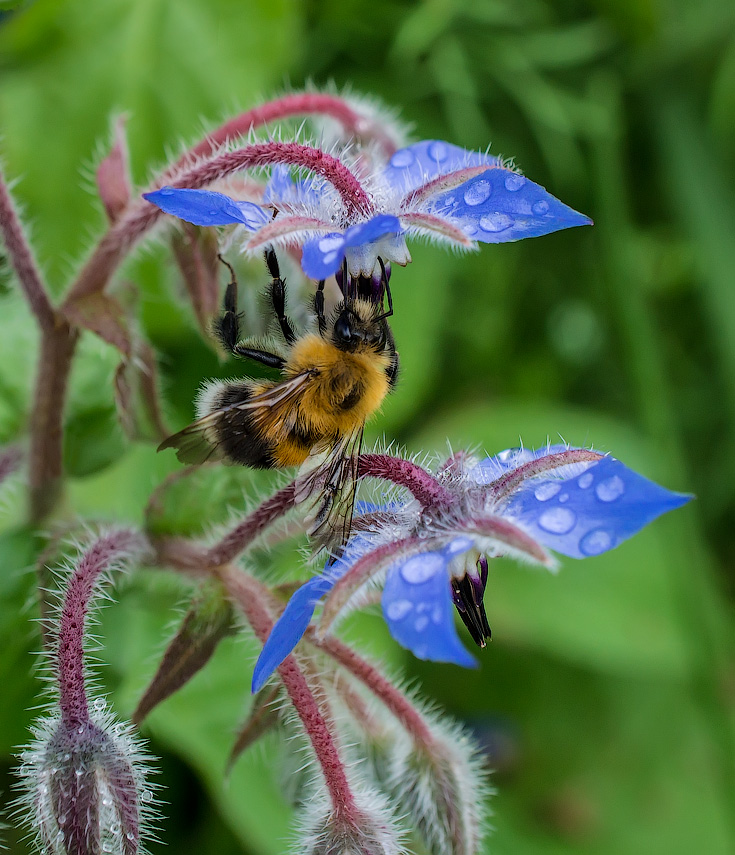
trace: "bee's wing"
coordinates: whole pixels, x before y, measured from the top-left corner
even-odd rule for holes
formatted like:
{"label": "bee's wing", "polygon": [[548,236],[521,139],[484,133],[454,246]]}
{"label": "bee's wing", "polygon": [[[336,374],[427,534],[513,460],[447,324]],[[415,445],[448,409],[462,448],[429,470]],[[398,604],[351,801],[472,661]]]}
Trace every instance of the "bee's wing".
{"label": "bee's wing", "polygon": [[221,443],[216,428],[220,420],[238,411],[243,412],[263,411],[259,421],[286,424],[293,405],[301,396],[308,385],[317,374],[313,369],[301,373],[255,395],[245,395],[248,386],[244,385],[243,400],[215,410],[194,422],[179,432],[169,437],[158,446],[158,451],[175,447],[179,461],[190,464],[198,464],[213,460],[222,459]]}
{"label": "bee's wing", "polygon": [[313,498],[313,520],[309,533],[315,541],[317,548],[324,548],[332,552],[332,560],[336,560],[350,536],[357,487],[359,456],[362,442],[363,426],[346,434],[326,452],[313,452],[304,464],[297,480],[296,501],[302,502]]}

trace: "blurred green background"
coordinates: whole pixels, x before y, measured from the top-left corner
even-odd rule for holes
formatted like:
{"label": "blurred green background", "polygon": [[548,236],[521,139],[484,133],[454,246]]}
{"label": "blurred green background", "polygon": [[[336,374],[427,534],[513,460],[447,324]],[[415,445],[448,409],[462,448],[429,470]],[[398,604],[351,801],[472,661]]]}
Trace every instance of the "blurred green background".
{"label": "blurred green background", "polygon": [[[460,257],[413,243],[414,264],[394,275],[395,333],[404,366],[402,381],[371,434],[396,439],[413,451],[475,446],[491,451],[553,439],[605,450],[670,488],[697,493],[696,500],[609,555],[579,563],[567,559],[558,577],[508,563],[493,568],[486,599],[494,639],[477,672],[417,662],[390,643],[377,617],[359,623],[374,650],[422,684],[424,693],[476,728],[495,768],[494,831],[486,849],[496,855],[733,853],[735,849],[735,672],[733,661],[735,422],[735,5],[729,0],[405,0],[248,0],[40,0],[0,5],[0,151],[28,220],[38,256],[58,296],[105,223],[92,191],[93,167],[109,144],[110,117],[127,112],[133,174],[139,183],[202,129],[289,86],[336,81],[396,106],[419,138],[437,138],[507,156],[560,199],[593,217],[596,225]],[[290,813],[279,793],[273,740],[247,754],[225,783],[222,771],[233,731],[246,708],[251,648],[230,639],[204,673],[152,715],[145,728],[166,786],[162,835],[170,852],[275,855],[285,849]],[[147,444],[130,445],[116,426],[111,380],[117,356],[88,336],[73,378],[65,459],[72,479],[67,509],[88,517],[139,520],[150,489],[176,464]],[[24,741],[41,686],[31,651],[39,649],[32,568],[38,546],[23,525],[23,492],[4,491],[0,534],[0,799],[10,799],[12,751]],[[172,425],[185,424],[198,381],[224,368],[198,333],[168,252],[153,244],[120,277],[140,284],[142,325],[159,353]],[[102,620],[102,682],[121,716],[129,716],[185,596],[177,578],[139,573],[125,584]],[[36,332],[4,262],[0,268],[0,441],[23,435],[35,362]],[[219,513],[254,479],[243,470],[200,520],[205,501],[191,497],[190,527]],[[27,851],[12,820],[1,836],[14,854]]]}

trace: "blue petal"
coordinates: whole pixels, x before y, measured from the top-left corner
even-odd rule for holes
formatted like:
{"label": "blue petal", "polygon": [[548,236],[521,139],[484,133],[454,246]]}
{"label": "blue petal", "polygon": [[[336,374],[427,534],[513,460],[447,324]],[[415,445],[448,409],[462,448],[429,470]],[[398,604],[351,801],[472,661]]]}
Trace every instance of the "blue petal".
{"label": "blue petal", "polygon": [[144,198],[167,213],[199,226],[218,226],[236,223],[244,224],[250,231],[256,231],[270,221],[270,215],[259,206],[253,203],[235,200],[223,194],[211,191],[190,189],[177,189],[170,187],[164,187],[159,190],[144,194]]}
{"label": "blue petal", "polygon": [[[418,658],[444,662],[452,662],[465,667],[476,667],[476,661],[466,650],[459,639],[455,627],[448,566],[450,559],[458,550],[451,544],[442,550],[432,551],[412,556],[391,568],[388,574],[382,599],[383,614],[392,636]],[[460,552],[463,545],[467,549],[467,542],[458,546]]]}
{"label": "blue petal", "polygon": [[355,247],[369,244],[388,234],[394,234],[402,232],[399,219],[392,215],[382,214],[374,217],[367,221],[350,227],[344,233],[344,247]]}
{"label": "blue petal", "polygon": [[468,237],[479,242],[492,243],[508,242],[542,235],[565,228],[593,224],[589,218],[567,206],[547,192],[543,187],[508,169],[497,167],[482,173],[442,196],[432,205],[432,212],[444,217],[462,229]]}
{"label": "blue petal", "polygon": [[[266,185],[263,196],[263,203],[272,203],[278,206],[285,204],[292,206],[312,206],[318,204],[323,194],[316,189],[313,177],[308,177],[297,181],[293,181],[289,167],[281,165],[275,165],[272,170],[271,175]],[[329,192],[325,187],[322,192]]]}
{"label": "blue petal", "polygon": [[308,627],[319,600],[329,592],[337,581],[362,553],[367,542],[367,537],[359,535],[352,539],[340,558],[332,564],[326,567],[324,573],[309,580],[293,594],[280,618],[275,623],[266,641],[255,666],[252,681],[252,693],[259,691],[270,676],[292,651]]}
{"label": "blue petal", "polygon": [[346,249],[370,244],[388,234],[400,233],[402,229],[397,217],[385,214],[375,216],[366,222],[349,227],[344,234],[331,233],[308,241],[304,244],[302,254],[302,268],[309,277],[316,280],[325,279],[338,271],[344,259]]}
{"label": "blue petal", "polygon": [[516,469],[532,460],[569,450],[569,446],[558,444],[544,446],[536,450],[519,447],[507,449],[492,457],[486,458],[479,462],[476,467],[471,470],[471,476],[476,483],[487,484],[501,477],[509,471]]}
{"label": "blue petal", "polygon": [[489,155],[476,152],[472,152],[440,140],[424,140],[395,152],[383,174],[389,184],[404,193],[408,192],[439,176],[467,167],[485,164],[492,166],[497,165],[498,159]]}
{"label": "blue petal", "polygon": [[308,241],[303,245],[301,265],[307,276],[315,280],[323,280],[336,273],[339,269],[345,256],[345,246],[343,234],[331,233]]}
{"label": "blue petal", "polygon": [[549,476],[530,479],[508,499],[502,511],[503,516],[522,525],[534,538],[547,547],[570,557],[583,558],[600,554],[614,548],[663,513],[687,503],[692,497],[688,495],[672,492],[639,475],[614,458],[606,457],[582,469],[579,465],[570,467],[570,473],[566,478],[562,469]]}

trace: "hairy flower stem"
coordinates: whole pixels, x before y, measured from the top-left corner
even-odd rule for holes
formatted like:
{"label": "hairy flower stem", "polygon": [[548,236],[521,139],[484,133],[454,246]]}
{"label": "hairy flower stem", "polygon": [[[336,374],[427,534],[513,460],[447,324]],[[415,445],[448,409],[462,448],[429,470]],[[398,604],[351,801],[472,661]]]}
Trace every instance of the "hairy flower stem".
{"label": "hairy flower stem", "polygon": [[[279,675],[307,734],[321,768],[329,795],[335,819],[354,826],[358,822],[359,811],[347,778],[346,770],[333,737],[330,726],[294,657],[290,654],[278,668]],[[266,641],[274,622],[274,617],[268,605],[270,593],[254,578],[235,569],[230,565],[221,569],[218,575],[231,596],[235,600],[261,642]]]}
{"label": "hairy flower stem", "polygon": [[257,127],[298,115],[316,115],[329,116],[340,122],[347,136],[352,137],[376,139],[389,157],[395,150],[395,145],[378,125],[354,110],[346,100],[332,94],[304,92],[291,94],[274,100],[242,113],[219,127],[180,157],[162,176],[165,182],[166,178],[175,175],[201,157],[211,156],[220,146],[247,134]]}
{"label": "hairy flower stem", "polygon": [[[281,164],[305,168],[331,182],[341,196],[350,217],[370,214],[373,208],[372,201],[355,176],[337,159],[315,148],[294,143],[267,142],[246,146],[240,149],[222,154],[197,164],[179,175],[173,185],[178,188],[199,189],[243,169]],[[80,299],[103,290],[112,274],[129,250],[157,221],[163,213],[159,208],[143,200],[135,202],[108,230],[87,262],[65,300],[64,307]]]}
{"label": "hairy flower stem", "polygon": [[308,630],[308,638],[327,653],[371,690],[396,717],[415,741],[430,753],[434,746],[434,740],[427,724],[420,713],[400,691],[371,664],[334,636],[328,636],[322,640],[317,640],[313,627]]}
{"label": "hairy flower stem", "polygon": [[236,526],[206,553],[206,561],[209,566],[218,566],[231,562],[251,544],[254,539],[279,518],[293,508],[295,497],[295,482],[292,482],[265,501],[254,511]]}
{"label": "hairy flower stem", "polygon": [[359,459],[359,477],[374,477],[389,481],[410,491],[417,500],[425,507],[450,506],[453,500],[451,494],[431,475],[421,467],[408,460],[397,458],[383,454],[362,454]]}
{"label": "hairy flower stem", "polygon": [[56,315],[30,247],[26,239],[8,187],[0,171],[0,229],[10,260],[33,313],[43,332],[52,331],[56,322]]}
{"label": "hairy flower stem", "polygon": [[58,645],[56,661],[59,691],[59,705],[63,722],[70,727],[87,724],[90,720],[85,685],[84,654],[83,647],[86,620],[91,598],[101,574],[125,554],[140,548],[140,538],[129,530],[119,530],[98,538],[79,560],[69,581],[64,600],[58,634]]}
{"label": "hairy flower stem", "polygon": [[30,519],[36,523],[42,521],[54,508],[60,493],[62,473],[62,448],[64,407],[69,374],[79,333],[64,321],[59,321],[57,325],[42,336],[30,426],[29,484],[30,494]]}

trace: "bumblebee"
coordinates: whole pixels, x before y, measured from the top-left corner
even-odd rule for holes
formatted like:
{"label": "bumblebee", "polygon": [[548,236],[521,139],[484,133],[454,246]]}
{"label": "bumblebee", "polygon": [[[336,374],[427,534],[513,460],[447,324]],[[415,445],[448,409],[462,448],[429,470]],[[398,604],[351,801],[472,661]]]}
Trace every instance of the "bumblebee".
{"label": "bumblebee", "polygon": [[328,317],[325,313],[324,280],[318,283],[314,299],[316,331],[297,336],[285,313],[286,291],[275,252],[269,249],[264,255],[271,278],[268,296],[286,346],[264,350],[257,341],[240,340],[240,316],[237,310],[237,284],[231,267],[225,261],[232,275],[225,294],[223,313],[214,329],[224,348],[237,357],[249,359],[282,372],[278,381],[245,378],[231,381],[209,381],[199,395],[196,421],[160,444],[159,450],[175,447],[179,461],[195,464],[217,459],[261,469],[303,466],[296,482],[296,502],[313,499],[315,513],[311,532],[321,546],[337,551],[349,538],[356,488],[358,458],[365,423],[379,408],[396,383],[399,360],[387,318],[394,313],[385,265],[380,258],[380,282],[367,277],[349,277],[345,265],[337,278],[343,297]]}

